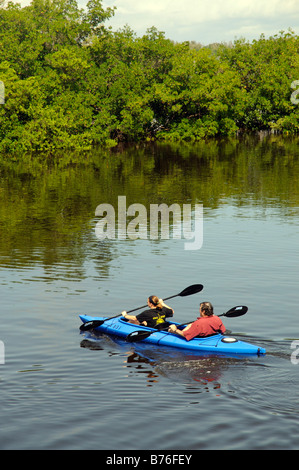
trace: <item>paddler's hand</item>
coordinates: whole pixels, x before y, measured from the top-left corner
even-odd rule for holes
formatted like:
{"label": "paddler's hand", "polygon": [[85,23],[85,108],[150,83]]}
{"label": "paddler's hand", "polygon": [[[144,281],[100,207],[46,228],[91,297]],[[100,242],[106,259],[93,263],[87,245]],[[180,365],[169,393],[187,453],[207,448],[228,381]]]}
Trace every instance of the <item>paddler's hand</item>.
{"label": "paddler's hand", "polygon": [[177,329],[176,325],[170,325],[169,329],[168,327],[168,332],[175,333]]}
{"label": "paddler's hand", "polygon": [[123,317],[126,317],[127,313],[126,311],[122,311],[121,313]]}

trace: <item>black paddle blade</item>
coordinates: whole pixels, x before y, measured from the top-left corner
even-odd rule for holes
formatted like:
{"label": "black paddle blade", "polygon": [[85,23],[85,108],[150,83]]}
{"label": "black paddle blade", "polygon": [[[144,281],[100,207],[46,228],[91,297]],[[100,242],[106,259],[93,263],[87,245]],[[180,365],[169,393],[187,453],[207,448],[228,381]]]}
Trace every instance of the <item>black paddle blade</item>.
{"label": "black paddle blade", "polygon": [[131,333],[126,337],[126,341],[130,343],[142,341],[143,340],[150,336],[153,332],[147,331],[135,331]]}
{"label": "black paddle blade", "polygon": [[246,306],[238,306],[234,307],[222,315],[230,318],[234,317],[238,317],[243,315],[247,313],[248,309],[248,307]]}
{"label": "black paddle blade", "polygon": [[201,292],[203,288],[203,285],[199,284],[195,284],[186,288],[179,294],[178,295],[182,297],[192,295],[196,293]]}
{"label": "black paddle blade", "polygon": [[80,328],[81,331],[88,331],[93,329],[97,327],[102,325],[104,322],[104,320],[92,320],[94,321],[89,321],[81,325]]}

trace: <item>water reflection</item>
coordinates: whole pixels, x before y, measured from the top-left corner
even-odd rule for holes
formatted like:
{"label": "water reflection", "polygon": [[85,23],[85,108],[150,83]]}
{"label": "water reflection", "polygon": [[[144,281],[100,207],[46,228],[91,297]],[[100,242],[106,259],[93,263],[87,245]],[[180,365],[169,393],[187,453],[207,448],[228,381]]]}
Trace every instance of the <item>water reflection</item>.
{"label": "water reflection", "polygon": [[[129,351],[125,353],[126,358],[124,362],[125,366],[128,368],[130,373],[133,365],[133,373],[142,374],[145,378],[148,386],[152,386],[153,384],[158,382],[159,376],[154,370],[154,366],[152,361],[139,355],[133,351]],[[101,345],[101,340],[99,335],[96,339],[86,338],[80,342],[80,346],[87,349],[99,351],[100,350],[104,351],[107,349]],[[116,351],[114,354],[118,354]],[[122,353],[122,358],[124,356]],[[111,354],[111,351],[108,353]]]}
{"label": "water reflection", "polygon": [[[83,333],[86,337],[80,342],[80,346],[88,349],[116,355],[121,359],[125,358],[124,362],[125,366],[129,371],[128,377],[134,380],[135,375],[143,376],[148,386],[158,383],[162,378],[183,385],[185,393],[189,395],[212,391],[221,394],[221,382],[223,374],[231,367],[256,363],[253,359],[237,357],[235,358],[213,354],[192,354],[169,348],[162,348],[149,345],[138,344],[139,350],[133,350],[121,339],[94,332],[92,333]],[[112,351],[110,346],[114,344],[117,348]]]}
{"label": "water reflection", "polygon": [[[85,261],[91,257],[100,280],[108,276],[110,263],[130,248],[130,241],[126,241],[126,250],[122,249],[123,245],[112,240],[100,242],[95,238],[94,231],[97,220],[95,213],[96,207],[103,202],[117,207],[118,196],[126,195],[128,206],[137,202],[148,208],[150,204],[189,204],[202,203],[204,207],[204,218],[213,217],[224,205],[235,208],[236,217],[265,217],[274,215],[288,221],[298,218],[299,194],[298,138],[284,138],[273,136],[262,139],[250,138],[204,142],[191,145],[149,144],[108,151],[95,150],[84,156],[73,154],[48,158],[29,157],[22,161],[11,161],[8,157],[0,162],[0,191],[1,195],[0,214],[1,235],[0,240],[1,266],[5,268],[25,269],[36,265],[44,267],[45,275],[40,278],[50,281],[56,278],[60,268],[64,275],[83,279],[86,275]],[[161,249],[162,255],[168,244],[150,241],[153,250]],[[55,266],[55,275],[51,273],[51,266]],[[90,249],[96,243],[96,249]]]}

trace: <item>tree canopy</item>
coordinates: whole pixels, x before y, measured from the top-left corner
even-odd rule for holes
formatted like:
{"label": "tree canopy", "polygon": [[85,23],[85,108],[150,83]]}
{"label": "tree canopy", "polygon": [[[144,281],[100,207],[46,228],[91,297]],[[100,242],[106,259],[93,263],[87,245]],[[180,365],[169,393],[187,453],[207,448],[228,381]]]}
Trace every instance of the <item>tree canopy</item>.
{"label": "tree canopy", "polygon": [[0,80],[5,90],[5,101],[0,103],[0,152],[52,151],[56,149],[88,149],[96,145],[112,146],[123,141],[131,142],[153,139],[178,141],[183,140],[191,141],[221,135],[231,135],[239,131],[275,130],[285,132],[299,132],[299,104],[291,100],[293,82],[299,79],[299,39],[293,31],[281,32],[267,40],[264,36],[250,43],[243,38],[229,44],[221,44],[205,47],[188,42],[176,43],[167,38],[153,26],[140,38],[129,26],[114,32],[107,24],[115,12],[114,8],[104,9],[100,0],[90,0],[85,9],[79,9],[76,0],[34,0],[26,7],[0,0]]}

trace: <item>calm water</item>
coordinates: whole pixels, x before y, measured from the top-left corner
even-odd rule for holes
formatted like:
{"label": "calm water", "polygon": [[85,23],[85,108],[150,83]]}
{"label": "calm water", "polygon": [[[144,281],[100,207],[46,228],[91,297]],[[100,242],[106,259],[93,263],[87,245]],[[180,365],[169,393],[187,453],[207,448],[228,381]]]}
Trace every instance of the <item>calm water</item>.
{"label": "calm water", "polygon": [[[0,250],[1,340],[5,347],[5,364],[0,365],[1,449],[175,449],[299,449],[299,365],[293,364],[290,358],[299,359],[293,341],[299,341],[298,301],[299,195],[298,140],[271,136],[185,146],[153,145],[126,148],[121,151],[93,152],[81,158],[73,154],[49,160],[28,158],[22,163],[8,158],[0,164]],[[225,320],[225,325],[236,336],[267,348],[267,356],[249,358],[189,357],[177,352],[141,345],[118,343],[105,336],[96,338],[80,334],[78,313],[115,315],[121,311],[143,305],[150,294],[168,297],[195,283],[202,283],[205,289],[199,294],[170,301],[179,322],[189,321],[196,317],[200,300],[210,300],[219,314],[236,305],[245,304],[250,308],[244,317]],[[200,250],[186,251],[183,240],[98,240],[95,235],[96,223],[95,210],[99,204],[108,203],[117,208],[118,195],[126,195],[128,205],[139,202],[149,209],[150,204],[203,204],[204,216],[203,246]]]}

